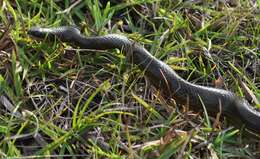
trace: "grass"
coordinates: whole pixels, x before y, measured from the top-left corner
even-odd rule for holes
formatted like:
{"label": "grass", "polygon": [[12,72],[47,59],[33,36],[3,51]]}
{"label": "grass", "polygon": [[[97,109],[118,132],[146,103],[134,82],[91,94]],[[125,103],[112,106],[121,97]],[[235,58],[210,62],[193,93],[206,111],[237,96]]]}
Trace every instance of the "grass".
{"label": "grass", "polygon": [[119,3],[115,0],[110,2],[97,0],[59,1],[48,0],[42,1],[2,0],[0,4],[0,73],[0,133],[1,137],[0,146],[0,154],[2,158],[62,158],[66,157],[75,158],[248,158],[259,158],[259,142],[256,138],[243,137],[243,131],[234,128],[222,119],[209,117],[206,112],[199,114],[188,110],[180,105],[176,106],[173,100],[167,101],[161,97],[159,92],[150,85],[137,67],[129,64],[120,50],[96,51],[90,51],[75,49],[58,41],[52,43],[45,41],[36,41],[28,36],[26,31],[33,26],[51,27],[65,25],[77,25],[86,36],[103,35],[110,33],[117,33],[124,34],[142,44],[156,57],[166,62],[184,78],[192,82],[203,85],[212,85],[212,80],[218,86],[232,91],[241,96],[245,96],[245,91],[239,84],[241,80],[259,100],[260,95],[259,86],[260,28],[259,17],[260,2],[246,1],[215,2],[211,1],[203,2],[160,0],[141,0],[123,1]]}

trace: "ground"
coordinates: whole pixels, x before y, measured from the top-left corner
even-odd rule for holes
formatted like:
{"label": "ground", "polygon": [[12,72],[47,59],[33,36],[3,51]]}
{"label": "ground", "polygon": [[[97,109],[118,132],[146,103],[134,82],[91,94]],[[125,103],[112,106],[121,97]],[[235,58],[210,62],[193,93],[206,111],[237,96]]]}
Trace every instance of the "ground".
{"label": "ground", "polygon": [[[234,128],[223,116],[208,116],[206,112],[195,112],[171,99],[165,99],[149,82],[138,67],[129,63],[123,53],[116,49],[104,51],[82,50],[57,41],[51,42],[46,40],[38,41],[28,36],[27,31],[34,26],[54,27],[65,25],[76,25],[85,36],[105,35],[111,33],[123,34],[144,46],[152,55],[168,64],[184,79],[196,84],[230,90],[253,103],[260,99],[260,48],[260,1],[243,1],[227,0],[221,1],[205,0],[110,0],[66,0],[62,1],[47,0],[43,1],[31,0],[2,0],[0,4],[0,98],[0,154],[2,158],[35,158],[39,157],[70,158],[245,158],[260,158],[259,139],[241,129]],[[258,108],[260,104],[251,104]]]}

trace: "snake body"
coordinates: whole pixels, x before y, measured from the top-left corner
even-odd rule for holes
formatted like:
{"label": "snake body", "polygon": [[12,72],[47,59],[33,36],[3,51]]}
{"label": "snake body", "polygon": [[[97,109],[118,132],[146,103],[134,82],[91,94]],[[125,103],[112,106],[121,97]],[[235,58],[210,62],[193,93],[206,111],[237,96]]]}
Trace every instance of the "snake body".
{"label": "snake body", "polygon": [[256,111],[246,100],[229,91],[197,85],[189,82],[180,77],[173,69],[163,62],[157,59],[153,56],[142,46],[130,40],[124,36],[116,34],[111,34],[103,36],[90,37],[86,37],[80,34],[80,32],[76,27],[63,26],[65,27],[51,28],[32,27],[27,34],[41,39],[48,38],[52,39],[57,38],[61,41],[74,45],[81,47],[79,48],[102,50],[118,48],[125,52],[127,56],[131,56],[131,61],[139,67],[145,74],[153,85],[167,96],[172,97],[179,103],[188,105],[195,110],[203,110],[204,105],[209,114],[215,115],[219,112],[225,116],[237,126],[240,127],[244,126],[247,129],[256,133],[260,133],[260,112]]}

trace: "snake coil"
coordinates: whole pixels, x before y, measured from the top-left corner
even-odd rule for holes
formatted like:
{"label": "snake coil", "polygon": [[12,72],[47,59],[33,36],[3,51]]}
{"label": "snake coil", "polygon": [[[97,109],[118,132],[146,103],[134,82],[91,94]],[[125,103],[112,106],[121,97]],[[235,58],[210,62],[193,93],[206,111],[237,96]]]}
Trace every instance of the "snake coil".
{"label": "snake coil", "polygon": [[49,28],[33,27],[28,32],[29,35],[42,39],[46,38],[46,37],[51,39],[58,38],[60,41],[75,45],[85,49],[91,49],[102,50],[118,48],[125,52],[127,56],[131,55],[131,61],[144,71],[146,75],[154,86],[170,97],[173,97],[178,103],[187,104],[194,110],[203,110],[203,105],[204,105],[208,113],[214,115],[220,112],[230,120],[234,124],[239,127],[245,126],[246,129],[258,134],[260,133],[260,112],[256,111],[246,100],[239,97],[230,91],[197,85],[189,82],[180,77],[175,71],[166,64],[152,56],[145,48],[124,36],[116,34],[111,34],[104,36],[90,37],[86,37],[80,34],[80,32],[76,27],[63,26],[65,27]]}

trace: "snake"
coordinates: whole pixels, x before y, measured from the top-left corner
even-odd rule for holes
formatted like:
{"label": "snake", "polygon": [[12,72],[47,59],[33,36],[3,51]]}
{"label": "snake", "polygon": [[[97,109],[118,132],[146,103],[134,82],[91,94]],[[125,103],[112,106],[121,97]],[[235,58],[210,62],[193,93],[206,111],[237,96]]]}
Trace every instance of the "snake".
{"label": "snake", "polygon": [[51,40],[58,39],[62,42],[84,49],[102,50],[115,49],[119,49],[123,52],[133,64],[137,65],[139,69],[143,71],[145,76],[146,76],[151,84],[165,96],[174,99],[178,103],[189,106],[192,110],[199,111],[206,111],[209,115],[214,117],[219,113],[231,122],[236,128],[243,128],[255,134],[260,134],[260,112],[258,111],[243,98],[230,91],[212,87],[199,85],[188,81],[179,76],[169,65],[155,57],[140,44],[130,39],[126,36],[119,34],[110,34],[102,36],[93,36],[87,37],[83,35],[77,27],[73,26],[62,26],[53,28],[41,27],[31,27],[28,31],[29,36],[39,39],[49,39]]}

